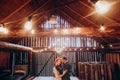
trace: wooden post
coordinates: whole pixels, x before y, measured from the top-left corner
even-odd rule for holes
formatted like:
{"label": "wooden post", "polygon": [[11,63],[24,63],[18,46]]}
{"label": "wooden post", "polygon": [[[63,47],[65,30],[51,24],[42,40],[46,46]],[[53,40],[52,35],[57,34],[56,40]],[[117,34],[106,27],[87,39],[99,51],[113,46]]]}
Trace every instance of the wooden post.
{"label": "wooden post", "polygon": [[31,52],[29,52],[29,62],[28,67],[29,65],[28,69],[28,71],[29,69],[28,74],[32,75],[33,73],[32,74],[33,68],[33,62],[32,64],[33,60],[33,53]]}
{"label": "wooden post", "polygon": [[110,68],[111,64],[109,64],[107,65],[108,73],[109,80],[112,80],[112,76],[111,67]]}
{"label": "wooden post", "polygon": [[76,72],[77,78],[79,73],[78,68],[78,53],[77,52],[75,53],[76,59]]}
{"label": "wooden post", "polygon": [[15,61],[15,53],[13,53],[12,60],[12,69],[11,73],[12,71],[11,75],[13,76],[14,75],[14,71]]}

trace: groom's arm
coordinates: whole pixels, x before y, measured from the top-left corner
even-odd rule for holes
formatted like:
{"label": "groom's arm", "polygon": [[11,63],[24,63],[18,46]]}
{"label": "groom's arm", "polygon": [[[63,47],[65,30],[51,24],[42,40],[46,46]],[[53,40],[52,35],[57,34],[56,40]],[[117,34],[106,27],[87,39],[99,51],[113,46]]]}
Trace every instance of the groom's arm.
{"label": "groom's arm", "polygon": [[67,72],[67,70],[64,70],[62,74],[58,75],[61,77],[63,77]]}

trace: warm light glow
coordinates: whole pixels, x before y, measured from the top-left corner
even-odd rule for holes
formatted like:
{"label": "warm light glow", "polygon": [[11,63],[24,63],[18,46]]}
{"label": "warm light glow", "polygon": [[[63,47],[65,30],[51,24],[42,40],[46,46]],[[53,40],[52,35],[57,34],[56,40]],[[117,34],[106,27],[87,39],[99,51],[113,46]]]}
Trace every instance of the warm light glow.
{"label": "warm light glow", "polygon": [[57,21],[55,16],[53,15],[52,15],[49,21],[50,24],[57,24]]}
{"label": "warm light glow", "polygon": [[55,34],[59,32],[58,31],[56,28],[54,31]]}
{"label": "warm light glow", "polygon": [[73,29],[73,33],[76,34],[80,33],[80,28],[78,27]]}
{"label": "warm light glow", "polygon": [[8,29],[6,27],[4,30],[5,35],[6,34],[8,34]]}
{"label": "warm light glow", "polygon": [[93,49],[95,50],[97,48],[94,47]]}
{"label": "warm light glow", "polygon": [[59,55],[63,50],[63,48],[55,48],[55,50]]}
{"label": "warm light glow", "polygon": [[67,29],[64,29],[63,32],[63,34],[68,34],[69,33]]}
{"label": "warm light glow", "polygon": [[99,1],[97,2],[96,2],[95,6],[96,12],[100,14],[104,14],[104,13],[108,12],[111,6],[111,4],[105,1]]}
{"label": "warm light glow", "polygon": [[82,50],[80,47],[80,52]]}
{"label": "warm light glow", "polygon": [[31,34],[35,34],[35,30],[31,30]]}
{"label": "warm light glow", "polygon": [[101,46],[101,48],[104,48],[104,46]]}
{"label": "warm light glow", "polygon": [[89,50],[89,48],[86,49]]}
{"label": "warm light glow", "polygon": [[102,25],[101,24],[100,29],[101,31],[105,31],[105,27]]}
{"label": "warm light glow", "polygon": [[70,51],[73,49],[69,48],[69,52]]}
{"label": "warm light glow", "polygon": [[43,49],[46,51],[47,51],[47,48]]}
{"label": "warm light glow", "polygon": [[49,45],[48,49],[52,48],[50,47]]}
{"label": "warm light glow", "polygon": [[78,49],[75,48],[74,50],[76,51]]}
{"label": "warm light glow", "polygon": [[3,27],[0,27],[0,32],[6,34],[8,34],[8,29]]}
{"label": "warm light glow", "polygon": [[113,45],[108,45],[111,47],[113,47]]}
{"label": "warm light glow", "polygon": [[27,21],[25,24],[25,29],[27,30],[31,30],[32,28],[32,22],[31,21]]}

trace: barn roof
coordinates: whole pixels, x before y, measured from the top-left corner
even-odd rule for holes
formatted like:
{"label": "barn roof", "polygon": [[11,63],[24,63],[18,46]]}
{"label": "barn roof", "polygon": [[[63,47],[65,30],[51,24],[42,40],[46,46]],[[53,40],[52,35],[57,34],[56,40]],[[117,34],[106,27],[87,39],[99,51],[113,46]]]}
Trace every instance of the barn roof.
{"label": "barn roof", "polygon": [[[43,34],[47,36],[51,34],[47,33],[52,31],[43,31],[40,27],[41,23],[42,24],[52,16],[50,15],[55,15],[59,16],[67,21],[71,24],[72,28],[78,26],[84,30],[81,34],[77,34],[79,35],[92,36],[97,40],[102,43],[109,44],[113,44],[120,43],[120,4],[119,6],[120,2],[119,0],[106,0],[106,1],[114,3],[108,13],[104,14],[93,13],[95,9],[95,6],[88,0],[0,0],[0,23],[4,23],[5,27],[7,27],[9,30],[9,34],[7,35],[0,33],[0,41],[13,42],[18,41],[24,37],[31,36],[23,30],[23,27],[29,16],[32,16],[32,19],[34,23],[33,25],[36,30],[37,34],[35,35],[41,35]],[[103,32],[99,31],[100,25],[102,25],[102,24],[106,27],[106,31]],[[96,0],[92,0],[94,1]]]}

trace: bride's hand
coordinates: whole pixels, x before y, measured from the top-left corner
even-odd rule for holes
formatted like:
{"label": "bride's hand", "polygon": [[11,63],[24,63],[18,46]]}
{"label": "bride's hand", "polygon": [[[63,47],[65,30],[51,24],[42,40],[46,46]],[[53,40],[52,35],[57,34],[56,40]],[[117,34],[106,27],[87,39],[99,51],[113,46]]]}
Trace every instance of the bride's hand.
{"label": "bride's hand", "polygon": [[64,74],[68,71],[66,70],[64,70],[63,73]]}

